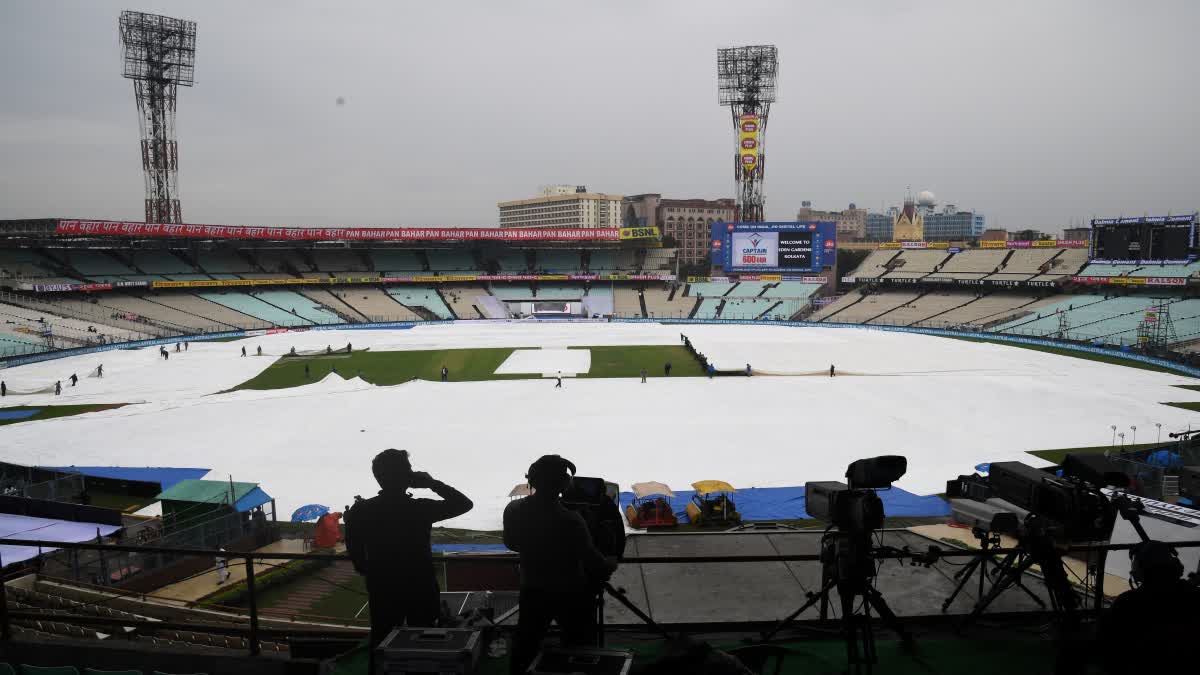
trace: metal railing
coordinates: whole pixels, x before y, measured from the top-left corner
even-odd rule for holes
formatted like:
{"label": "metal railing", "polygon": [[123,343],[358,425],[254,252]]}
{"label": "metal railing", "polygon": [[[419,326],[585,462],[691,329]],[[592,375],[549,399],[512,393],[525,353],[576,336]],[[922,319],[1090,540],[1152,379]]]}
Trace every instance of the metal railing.
{"label": "metal railing", "polygon": [[[11,538],[0,538],[5,545],[39,547],[115,553],[157,554],[171,556],[192,556],[238,560],[246,569],[247,612],[244,623],[139,621],[116,617],[81,617],[76,614],[21,610],[13,610],[8,607],[7,590],[0,594],[0,640],[11,640],[11,621],[68,618],[72,623],[125,626],[135,625],[159,629],[195,630],[246,636],[250,655],[260,655],[262,636],[313,636],[346,635],[345,630],[261,627],[256,590],[255,561],[348,561],[347,554],[265,552],[236,552],[211,549],[90,543],[73,543]],[[621,564],[700,564],[821,562],[821,553],[808,554],[664,556],[633,556],[621,558]],[[1023,552],[1019,547],[1004,548],[940,550],[933,561],[921,561],[929,553],[895,549],[883,550],[871,554],[874,560],[896,559],[933,564],[943,558],[973,558],[1002,556]],[[510,565],[520,562],[518,554],[490,554],[486,555],[458,555],[439,558],[437,563],[449,565]],[[1104,557],[1108,552],[1127,551],[1138,544],[1077,544],[1063,548],[1062,553],[1099,553],[1097,569],[1104,569]],[[658,631],[663,632],[669,627],[682,630],[695,624],[656,625],[649,617],[622,598],[622,603]],[[1093,588],[1092,612],[1099,612],[1102,607],[1102,583]],[[1200,547],[1200,541],[1170,542],[1177,548]],[[518,611],[518,607],[494,621],[497,625]],[[706,630],[721,629],[725,624],[704,624]],[[131,600],[145,596],[141,593],[126,593]],[[812,530],[811,536],[823,534],[818,530]]]}

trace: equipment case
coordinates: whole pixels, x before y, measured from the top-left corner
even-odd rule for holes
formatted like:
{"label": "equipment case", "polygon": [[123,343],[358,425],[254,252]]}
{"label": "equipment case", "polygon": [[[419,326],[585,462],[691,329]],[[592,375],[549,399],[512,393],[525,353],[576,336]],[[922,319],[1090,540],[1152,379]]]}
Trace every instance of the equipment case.
{"label": "equipment case", "polygon": [[375,652],[375,671],[372,675],[428,674],[432,673],[467,674],[474,672],[482,650],[481,631],[469,629],[396,628],[380,643]]}
{"label": "equipment case", "polygon": [[592,649],[546,648],[540,652],[527,672],[531,675],[553,675],[573,673],[580,673],[584,675],[628,675],[633,661],[632,653],[627,651],[606,649]]}

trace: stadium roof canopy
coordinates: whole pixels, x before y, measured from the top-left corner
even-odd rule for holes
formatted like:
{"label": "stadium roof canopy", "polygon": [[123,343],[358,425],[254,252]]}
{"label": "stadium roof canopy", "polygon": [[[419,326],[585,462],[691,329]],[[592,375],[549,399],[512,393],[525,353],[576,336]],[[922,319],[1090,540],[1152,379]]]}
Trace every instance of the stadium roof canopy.
{"label": "stadium roof canopy", "polygon": [[64,467],[40,467],[47,469],[67,473],[78,473],[90,477],[157,483],[161,486],[160,490],[168,490],[180,482],[187,480],[200,479],[211,470],[204,468],[156,467],[85,466],[66,466]]}
{"label": "stadium roof canopy", "polygon": [[157,500],[217,504],[228,504],[232,488],[234,496],[234,508],[239,512],[244,512],[272,501],[271,497],[260,488],[257,483],[190,479],[180,481],[170,488],[157,495]]}
{"label": "stadium roof canopy", "polygon": [[[48,541],[77,543],[94,539],[98,536],[107,536],[120,529],[121,526],[98,523],[70,521],[13,514],[0,514],[0,538],[21,539],[34,539]],[[0,545],[0,566],[5,566],[34,558],[43,553],[52,552],[55,548],[9,545]]]}

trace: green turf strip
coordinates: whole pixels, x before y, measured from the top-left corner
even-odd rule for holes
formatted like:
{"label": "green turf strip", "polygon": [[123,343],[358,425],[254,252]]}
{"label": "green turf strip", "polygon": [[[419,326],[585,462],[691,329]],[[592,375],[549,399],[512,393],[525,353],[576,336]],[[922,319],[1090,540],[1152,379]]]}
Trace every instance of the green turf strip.
{"label": "green turf strip", "polygon": [[[513,352],[515,348],[491,348],[485,349],[424,350],[416,351],[366,351],[308,357],[283,357],[255,377],[239,385],[235,389],[271,390],[298,386],[321,380],[335,370],[345,378],[357,376],[375,385],[394,385],[416,379],[439,382],[443,365],[449,370],[449,380],[455,382],[522,379],[542,379],[540,374],[496,375],[495,371]],[[672,363],[671,377],[701,376],[703,372],[694,357],[681,346],[621,346],[617,347],[571,347],[592,350],[591,370],[579,377],[597,378],[638,377],[643,367],[651,377],[663,377],[665,363]],[[305,375],[305,365],[310,371]]]}

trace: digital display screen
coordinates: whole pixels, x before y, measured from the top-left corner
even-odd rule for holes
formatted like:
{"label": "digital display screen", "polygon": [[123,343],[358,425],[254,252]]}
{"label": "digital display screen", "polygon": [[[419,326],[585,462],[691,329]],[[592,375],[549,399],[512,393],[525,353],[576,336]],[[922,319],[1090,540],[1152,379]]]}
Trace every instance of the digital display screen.
{"label": "digital display screen", "polygon": [[729,272],[820,272],[836,262],[836,225],[831,222],[721,223],[712,224],[710,247],[712,263]]}

